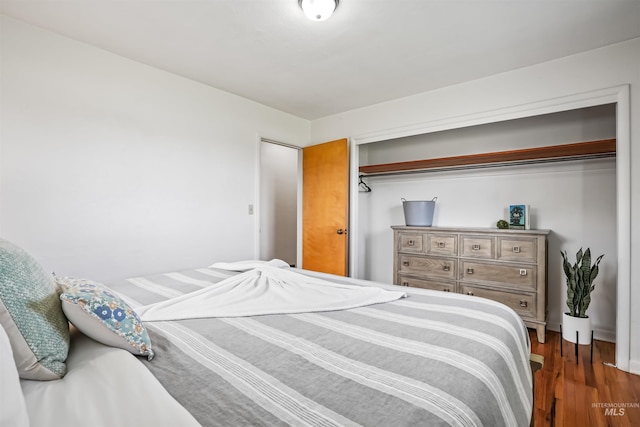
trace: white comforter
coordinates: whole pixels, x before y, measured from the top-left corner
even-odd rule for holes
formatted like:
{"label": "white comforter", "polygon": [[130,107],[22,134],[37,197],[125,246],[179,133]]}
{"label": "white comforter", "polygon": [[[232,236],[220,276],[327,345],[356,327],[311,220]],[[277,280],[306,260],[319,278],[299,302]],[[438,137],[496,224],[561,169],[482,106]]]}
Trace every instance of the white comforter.
{"label": "white comforter", "polygon": [[[260,263],[251,265],[253,269],[197,291],[161,302],[135,309],[143,321],[156,321],[219,317],[239,317],[272,314],[289,314],[340,310],[393,301],[405,296],[404,292],[390,291],[382,289],[338,284],[296,273],[288,269]],[[215,267],[236,270],[248,267],[248,263],[239,264],[216,264]]]}

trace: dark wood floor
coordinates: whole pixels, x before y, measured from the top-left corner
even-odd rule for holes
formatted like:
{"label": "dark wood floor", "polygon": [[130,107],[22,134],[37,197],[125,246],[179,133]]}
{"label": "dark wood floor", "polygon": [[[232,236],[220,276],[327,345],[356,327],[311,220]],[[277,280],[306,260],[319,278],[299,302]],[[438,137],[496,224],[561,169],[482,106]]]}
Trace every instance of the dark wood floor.
{"label": "dark wood floor", "polygon": [[604,426],[640,426],[640,376],[623,372],[612,366],[605,365],[615,363],[615,344],[602,341],[594,341],[593,356],[593,363],[590,363],[590,346],[579,346],[579,364],[576,364],[574,344],[563,341],[563,356],[560,355],[560,334],[548,330],[545,345],[537,342],[535,331],[529,330],[532,344],[532,352],[544,356],[544,366],[535,373],[534,416],[534,426],[581,427]]}

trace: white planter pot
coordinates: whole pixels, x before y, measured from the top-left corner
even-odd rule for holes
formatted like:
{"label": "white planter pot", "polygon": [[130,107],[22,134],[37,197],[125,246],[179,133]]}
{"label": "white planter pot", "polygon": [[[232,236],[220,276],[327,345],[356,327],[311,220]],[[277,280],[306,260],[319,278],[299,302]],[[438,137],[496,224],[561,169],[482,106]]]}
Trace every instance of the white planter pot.
{"label": "white planter pot", "polygon": [[563,312],[562,338],[573,343],[576,343],[576,331],[578,332],[579,340],[578,344],[585,345],[589,345],[591,342],[591,329],[590,318],[583,318],[571,316]]}

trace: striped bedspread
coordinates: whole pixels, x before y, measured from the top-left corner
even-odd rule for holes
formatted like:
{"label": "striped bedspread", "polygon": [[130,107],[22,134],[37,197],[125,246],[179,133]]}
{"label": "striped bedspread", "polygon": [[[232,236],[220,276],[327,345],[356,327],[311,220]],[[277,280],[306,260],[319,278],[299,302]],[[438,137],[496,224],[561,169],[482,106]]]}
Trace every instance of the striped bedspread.
{"label": "striped bedspread", "polygon": [[[151,362],[141,359],[171,394],[204,426],[440,426],[528,426],[532,410],[532,382],[529,364],[528,334],[520,318],[506,306],[482,298],[402,287],[409,297],[393,302],[332,312],[172,321],[146,322],[157,355]],[[209,286],[236,273],[210,268],[128,279],[107,284],[135,307],[161,301]],[[322,276],[335,282],[398,289],[391,286],[332,276]],[[295,270],[312,276],[318,274]]]}

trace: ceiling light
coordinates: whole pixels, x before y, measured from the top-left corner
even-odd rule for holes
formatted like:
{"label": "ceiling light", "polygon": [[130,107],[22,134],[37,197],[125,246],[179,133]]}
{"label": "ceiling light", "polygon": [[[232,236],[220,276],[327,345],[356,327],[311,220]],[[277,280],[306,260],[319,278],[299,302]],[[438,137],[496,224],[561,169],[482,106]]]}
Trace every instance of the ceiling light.
{"label": "ceiling light", "polygon": [[307,18],[313,21],[323,21],[329,18],[333,13],[338,6],[339,0],[298,0],[299,5],[302,10]]}

